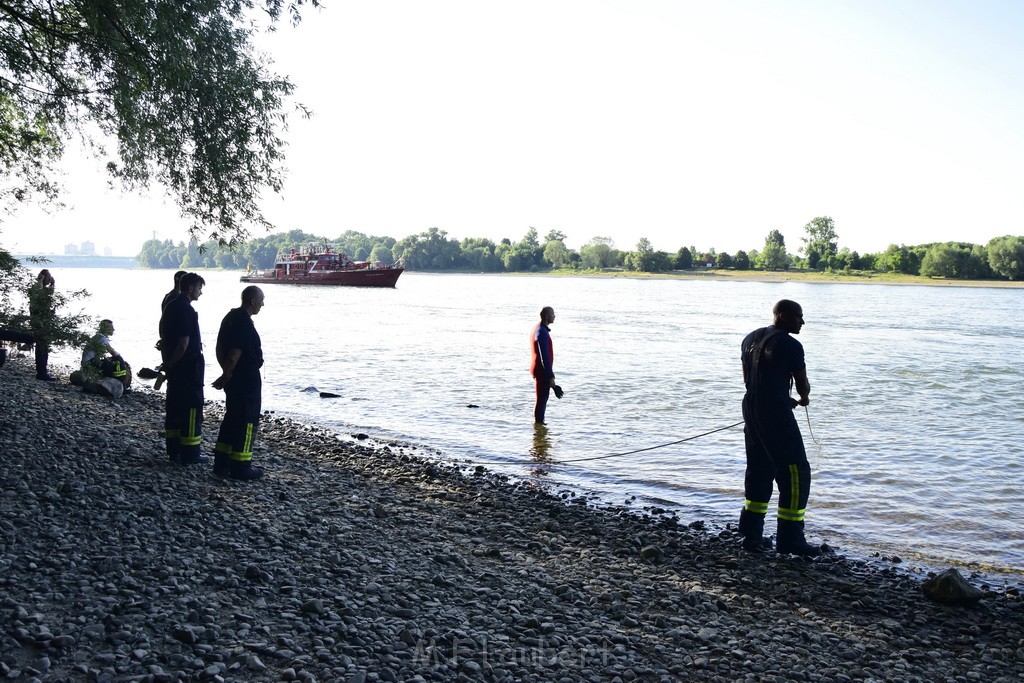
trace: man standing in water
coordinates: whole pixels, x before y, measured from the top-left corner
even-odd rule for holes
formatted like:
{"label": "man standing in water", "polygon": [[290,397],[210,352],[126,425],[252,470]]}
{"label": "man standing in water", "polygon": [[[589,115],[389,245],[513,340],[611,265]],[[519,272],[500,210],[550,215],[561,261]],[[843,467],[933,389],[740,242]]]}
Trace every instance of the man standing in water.
{"label": "man standing in water", "polygon": [[223,374],[213,382],[214,388],[224,390],[226,394],[225,413],[215,448],[214,474],[240,480],[254,480],[263,476],[263,470],[251,464],[252,452],[261,413],[261,382],[260,369],[263,364],[261,340],[251,318],[262,310],[266,297],[258,286],[248,286],[242,290],[241,307],[230,310],[223,320],[217,338],[216,355]]}
{"label": "man standing in water", "polygon": [[[809,388],[802,344],[791,336],[799,334],[804,322],[801,306],[794,301],[780,300],[773,308],[774,324],[754,331],[746,336],[741,345],[741,361],[746,392],[742,404],[746,455],[745,504],[740,516],[739,531],[744,537],[743,548],[757,552],[771,546],[762,536],[764,521],[775,483],[779,490],[777,540],[777,551],[809,557],[820,555],[823,549],[807,543],[804,536],[804,516],[809,493],[811,474],[801,434],[793,412],[796,407],[809,405]],[[791,386],[796,388],[800,400],[790,397]]]}
{"label": "man standing in water", "polygon": [[535,424],[544,426],[546,407],[551,391],[555,386],[555,378],[553,370],[553,345],[550,335],[549,325],[555,321],[555,313],[552,307],[548,306],[542,309],[540,313],[540,321],[534,328],[531,334],[531,353],[532,357],[531,372],[535,379],[536,389],[536,400],[534,414]]}
{"label": "man standing in water", "polygon": [[191,304],[202,295],[205,280],[196,273],[187,273],[180,280],[180,295],[167,303],[160,320],[160,349],[163,360],[162,368],[167,377],[165,432],[168,455],[172,462],[188,465],[208,462],[208,458],[200,454],[204,402],[203,383],[205,367],[197,313]]}

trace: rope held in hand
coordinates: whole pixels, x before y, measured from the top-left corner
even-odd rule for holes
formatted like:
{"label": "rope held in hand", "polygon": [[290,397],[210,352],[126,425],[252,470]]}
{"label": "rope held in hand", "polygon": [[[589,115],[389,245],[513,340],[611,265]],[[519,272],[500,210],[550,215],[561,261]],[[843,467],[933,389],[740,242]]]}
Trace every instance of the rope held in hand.
{"label": "rope held in hand", "polygon": [[819,448],[821,447],[822,443],[821,441],[815,438],[811,425],[809,417],[809,411],[807,406],[804,406],[805,410],[805,415],[809,434],[812,442]]}

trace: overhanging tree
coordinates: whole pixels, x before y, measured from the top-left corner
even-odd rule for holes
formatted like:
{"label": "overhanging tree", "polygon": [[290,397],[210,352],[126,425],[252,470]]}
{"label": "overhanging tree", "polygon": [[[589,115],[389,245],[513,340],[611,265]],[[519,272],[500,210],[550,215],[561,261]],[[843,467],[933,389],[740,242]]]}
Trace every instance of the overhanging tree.
{"label": "overhanging tree", "polygon": [[41,0],[0,0],[0,199],[7,208],[26,201],[52,202],[59,194],[53,167],[72,136],[97,143],[96,152],[103,155],[103,138],[115,140],[116,152],[105,166],[126,189],[146,187],[155,182],[166,187],[190,222],[190,233],[229,242],[244,238],[252,227],[268,226],[257,203],[263,189],[282,190],[285,107],[293,84],[269,71],[268,61],[253,49],[250,38],[260,29],[255,20],[257,4],[270,29],[284,15],[296,24],[302,5],[320,6],[317,0]]}

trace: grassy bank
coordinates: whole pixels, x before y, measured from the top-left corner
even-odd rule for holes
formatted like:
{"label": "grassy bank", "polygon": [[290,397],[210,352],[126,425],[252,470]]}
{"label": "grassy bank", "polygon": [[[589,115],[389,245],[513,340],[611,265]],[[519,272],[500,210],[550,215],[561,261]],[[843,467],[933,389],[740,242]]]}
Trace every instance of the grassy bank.
{"label": "grassy bank", "polygon": [[933,278],[893,273],[855,272],[849,273],[826,273],[815,271],[764,271],[748,270],[744,271],[711,269],[704,270],[673,271],[658,273],[649,273],[615,269],[577,271],[566,269],[538,273],[510,273],[510,275],[533,275],[537,274],[561,276],[649,279],[679,279],[764,282],[800,282],[823,283],[901,285],[959,287],[1024,288],[1024,281],[992,280],[966,280]]}

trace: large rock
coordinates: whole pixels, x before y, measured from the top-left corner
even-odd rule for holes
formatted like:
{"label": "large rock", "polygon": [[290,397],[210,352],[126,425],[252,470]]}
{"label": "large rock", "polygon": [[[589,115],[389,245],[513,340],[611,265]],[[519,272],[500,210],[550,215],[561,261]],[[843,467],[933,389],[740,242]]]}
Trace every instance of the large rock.
{"label": "large rock", "polygon": [[124,392],[124,384],[119,380],[112,378],[103,378],[97,381],[90,380],[81,370],[76,370],[69,375],[69,381],[72,385],[79,386],[86,392],[105,396],[116,399],[121,398]]}
{"label": "large rock", "polygon": [[96,393],[105,396],[116,399],[120,398],[123,394],[124,390],[124,386],[119,380],[111,378],[104,378],[94,383],[90,389]]}
{"label": "large rock", "polygon": [[974,604],[983,597],[983,592],[966,581],[962,575],[955,569],[951,568],[924,582],[922,588],[927,597],[934,601],[946,604]]}

